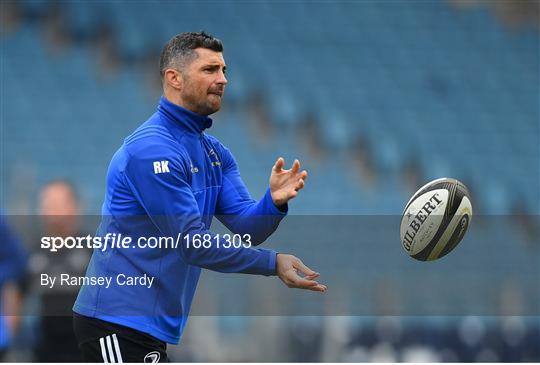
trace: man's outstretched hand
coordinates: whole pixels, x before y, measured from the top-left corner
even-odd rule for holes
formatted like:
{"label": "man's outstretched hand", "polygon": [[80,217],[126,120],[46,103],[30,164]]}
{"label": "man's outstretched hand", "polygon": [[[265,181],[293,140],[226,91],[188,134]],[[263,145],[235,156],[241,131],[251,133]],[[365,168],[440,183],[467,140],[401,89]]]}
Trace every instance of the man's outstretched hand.
{"label": "man's outstretched hand", "polygon": [[[327,288],[326,286],[319,283],[313,280],[320,275],[303,264],[301,260],[292,255],[284,254],[277,254],[276,261],[276,269],[278,277],[290,288],[295,288],[304,289],[321,292],[325,292]],[[303,277],[298,274],[299,272],[304,275]]]}
{"label": "man's outstretched hand", "polygon": [[291,169],[287,170],[283,169],[285,162],[281,156],[276,162],[272,169],[272,172],[270,178],[270,190],[273,202],[277,207],[284,205],[291,199],[297,196],[299,190],[303,188],[305,184],[305,180],[308,174],[306,170],[300,171],[300,161],[295,160]]}

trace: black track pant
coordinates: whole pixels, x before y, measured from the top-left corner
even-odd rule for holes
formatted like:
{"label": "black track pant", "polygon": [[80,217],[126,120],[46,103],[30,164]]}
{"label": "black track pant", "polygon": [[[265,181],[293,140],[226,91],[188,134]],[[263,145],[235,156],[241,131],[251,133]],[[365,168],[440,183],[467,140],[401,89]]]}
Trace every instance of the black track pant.
{"label": "black track pant", "polygon": [[84,362],[119,363],[125,362],[140,363],[147,363],[168,362],[166,350],[166,343],[142,332],[126,327],[97,319],[74,314],[73,321],[74,330],[83,358]]}

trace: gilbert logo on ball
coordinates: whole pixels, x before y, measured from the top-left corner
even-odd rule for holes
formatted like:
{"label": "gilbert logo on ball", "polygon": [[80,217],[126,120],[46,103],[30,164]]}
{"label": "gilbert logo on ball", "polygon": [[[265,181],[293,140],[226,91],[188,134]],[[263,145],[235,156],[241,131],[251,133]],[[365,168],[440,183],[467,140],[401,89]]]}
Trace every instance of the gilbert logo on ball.
{"label": "gilbert logo on ball", "polygon": [[446,178],[441,178],[430,182],[418,190],[409,201],[404,210],[400,228],[400,233],[402,245],[409,255],[418,260],[425,261],[435,260],[446,255],[455,248],[465,235],[472,216],[472,207],[469,192],[465,185],[456,179]]}

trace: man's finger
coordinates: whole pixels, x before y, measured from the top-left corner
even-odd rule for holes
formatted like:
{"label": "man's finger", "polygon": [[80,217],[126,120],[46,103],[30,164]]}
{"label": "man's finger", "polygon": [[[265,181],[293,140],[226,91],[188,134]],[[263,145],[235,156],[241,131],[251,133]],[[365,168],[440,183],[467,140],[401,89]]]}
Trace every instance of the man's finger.
{"label": "man's finger", "polygon": [[327,289],[328,288],[324,285],[320,284],[319,285],[308,288],[305,288],[312,291],[322,292],[324,293]]}
{"label": "man's finger", "polygon": [[300,167],[300,163],[299,160],[296,159],[293,164],[292,169],[292,173],[295,174],[299,171]]}
{"label": "man's finger", "polygon": [[295,270],[289,270],[287,274],[287,281],[293,286],[297,288],[308,288],[310,287],[319,285],[319,283],[313,280],[310,280],[306,278],[301,278],[303,277],[299,276]]}
{"label": "man's finger", "polygon": [[315,273],[310,275],[305,275],[304,278],[311,280],[312,280],[320,276],[320,274],[319,273]]}
{"label": "man's finger", "polygon": [[285,163],[284,159],[281,157],[279,157],[276,162],[274,166],[273,165],[273,170],[276,172],[281,172],[282,169]]}
{"label": "man's finger", "polygon": [[294,285],[298,288],[305,289],[318,286],[320,284],[319,283],[313,280],[309,280],[298,276],[293,282]]}
{"label": "man's finger", "polygon": [[303,181],[304,180],[307,178],[308,174],[309,173],[305,170],[304,170],[300,173],[300,177]]}
{"label": "man's finger", "polygon": [[319,276],[319,273],[316,272],[308,267],[300,260],[297,260],[292,266],[306,276],[312,276],[314,275]]}
{"label": "man's finger", "polygon": [[299,289],[315,291],[320,292],[325,292],[327,289],[326,285],[321,284],[317,282],[309,280],[303,281],[306,279],[302,279],[302,281],[293,282],[289,282],[290,287]]}
{"label": "man's finger", "polygon": [[295,188],[296,192],[297,191],[303,188],[305,184],[304,181],[305,180],[299,180]]}

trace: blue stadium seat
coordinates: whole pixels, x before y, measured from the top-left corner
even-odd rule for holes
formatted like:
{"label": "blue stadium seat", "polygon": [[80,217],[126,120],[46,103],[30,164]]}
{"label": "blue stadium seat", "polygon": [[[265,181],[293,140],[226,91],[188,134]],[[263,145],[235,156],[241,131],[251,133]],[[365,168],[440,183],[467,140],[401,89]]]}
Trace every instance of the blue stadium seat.
{"label": "blue stadium seat", "polygon": [[[332,151],[346,151],[360,140],[367,148],[373,165],[382,177],[397,177],[405,165],[416,161],[421,166],[423,179],[448,175],[470,182],[481,207],[489,211],[506,211],[531,194],[530,171],[539,168],[533,153],[538,144],[538,112],[533,106],[538,103],[538,34],[530,31],[512,33],[505,30],[485,11],[453,12],[444,4],[430,1],[414,7],[399,3],[346,2],[313,6],[300,2],[289,4],[266,1],[254,3],[220,2],[155,2],[133,3],[117,1],[106,3],[61,3],[60,8],[68,31],[74,39],[92,38],[100,27],[111,29],[120,55],[127,63],[158,52],[164,41],[180,31],[205,29],[218,35],[225,41],[225,56],[230,68],[227,100],[233,105],[239,105],[256,93],[263,96],[275,126],[286,129],[296,138],[302,138],[301,131],[293,132],[308,113],[315,116],[324,146]],[[41,132],[45,139],[59,134],[80,138],[81,130],[69,117],[76,114],[86,136],[98,139],[103,129],[110,130],[104,148],[81,147],[80,159],[91,161],[90,155],[102,152],[104,159],[111,155],[120,140],[154,109],[155,100],[148,102],[143,82],[134,77],[139,71],[125,67],[119,75],[99,81],[86,75],[100,72],[94,50],[90,44],[50,53],[37,25],[29,21],[5,36],[2,61],[7,71],[4,80],[12,96],[4,113],[10,121],[7,130],[14,133],[14,142],[26,146],[31,142],[13,126],[24,121]],[[46,15],[50,2],[22,1],[19,6],[29,20]],[[361,200],[370,201],[369,187],[360,182],[349,188],[341,187]],[[242,159],[253,173],[245,178],[256,183],[266,175],[245,155]],[[48,88],[46,95],[32,91],[27,95],[21,84],[30,80]],[[49,145],[34,148],[60,156],[72,147]],[[324,198],[327,203],[357,209],[330,192]],[[225,118],[235,134],[245,114]],[[525,199],[527,212],[538,212],[538,202]],[[389,197],[381,211],[391,211],[398,197]],[[252,145],[234,140],[239,155]],[[275,157],[282,149],[264,152],[266,158]],[[483,190],[487,179],[498,182]],[[38,117],[30,111],[34,108],[44,110]],[[321,173],[321,189],[329,183]],[[25,71],[29,66],[38,71],[31,75]],[[113,101],[123,95],[124,106]],[[64,102],[66,93],[72,95],[68,103]],[[81,114],[89,102],[94,106]]]}

